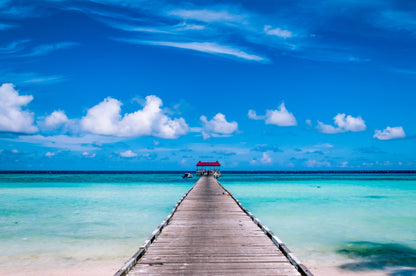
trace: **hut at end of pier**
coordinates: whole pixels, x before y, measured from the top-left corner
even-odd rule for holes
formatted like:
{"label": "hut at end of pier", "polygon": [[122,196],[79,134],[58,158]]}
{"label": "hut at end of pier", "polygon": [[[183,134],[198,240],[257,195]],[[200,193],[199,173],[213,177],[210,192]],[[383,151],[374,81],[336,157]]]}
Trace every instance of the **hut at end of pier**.
{"label": "hut at end of pier", "polygon": [[221,176],[220,166],[221,166],[219,162],[218,161],[214,162],[205,162],[199,161],[196,165],[196,172],[197,176],[206,176],[211,175],[217,178]]}

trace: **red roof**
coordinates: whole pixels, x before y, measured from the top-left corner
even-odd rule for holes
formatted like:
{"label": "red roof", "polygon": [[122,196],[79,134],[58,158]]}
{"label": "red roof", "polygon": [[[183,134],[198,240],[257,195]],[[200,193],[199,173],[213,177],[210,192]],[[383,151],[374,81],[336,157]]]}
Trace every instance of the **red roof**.
{"label": "red roof", "polygon": [[196,165],[197,166],[221,166],[219,162],[218,161],[214,162],[203,162],[199,161]]}

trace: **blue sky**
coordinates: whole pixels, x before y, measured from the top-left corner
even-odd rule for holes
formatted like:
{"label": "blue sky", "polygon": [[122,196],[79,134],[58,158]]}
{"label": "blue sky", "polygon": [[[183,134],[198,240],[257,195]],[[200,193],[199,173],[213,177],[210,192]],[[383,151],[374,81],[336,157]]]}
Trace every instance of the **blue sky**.
{"label": "blue sky", "polygon": [[0,1],[0,170],[192,170],[197,161],[220,161],[227,170],[341,170],[414,169],[416,164],[416,125],[415,121],[416,83],[416,1],[349,0],[253,1],[135,1],[98,0],[90,1]]}

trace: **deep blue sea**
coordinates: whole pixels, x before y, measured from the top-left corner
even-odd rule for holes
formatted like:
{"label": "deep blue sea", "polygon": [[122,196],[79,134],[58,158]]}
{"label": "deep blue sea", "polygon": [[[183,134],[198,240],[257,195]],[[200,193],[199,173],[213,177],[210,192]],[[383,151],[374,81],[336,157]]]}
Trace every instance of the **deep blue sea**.
{"label": "deep blue sea", "polygon": [[[66,275],[112,275],[138,248],[167,215],[182,195],[196,182],[196,178],[182,180],[180,173],[82,174],[52,174],[0,174],[0,274],[24,275],[59,275],[64,271]],[[218,180],[248,209],[284,241],[291,250],[317,275],[341,274],[416,275],[416,174],[397,174],[391,173],[315,173],[311,174],[273,173],[226,173]]]}

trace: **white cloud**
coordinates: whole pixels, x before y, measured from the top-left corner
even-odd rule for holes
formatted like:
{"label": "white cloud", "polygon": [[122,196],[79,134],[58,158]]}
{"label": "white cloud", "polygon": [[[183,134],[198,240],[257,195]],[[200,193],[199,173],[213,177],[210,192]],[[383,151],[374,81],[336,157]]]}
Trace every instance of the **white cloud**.
{"label": "white cloud", "polygon": [[296,118],[294,117],[293,113],[289,112],[286,108],[283,102],[278,108],[277,110],[267,110],[265,116],[258,116],[254,110],[249,110],[248,115],[250,119],[259,120],[260,120],[264,119],[266,124],[271,124],[279,126],[296,126],[297,124]]}
{"label": "white cloud", "polygon": [[328,143],[323,143],[325,144],[319,144],[314,146],[314,147],[323,148],[333,148],[334,146],[333,145]]}
{"label": "white cloud", "polygon": [[96,153],[92,153],[92,154],[88,152],[83,152],[82,155],[86,158],[94,158],[96,155]]}
{"label": "white cloud", "polygon": [[176,138],[187,133],[190,129],[183,118],[177,118],[173,119],[169,118],[161,108],[162,104],[162,99],[152,95],[146,97],[146,101],[143,109],[132,113],[127,113],[121,116],[121,102],[110,97],[107,98],[102,102],[88,110],[86,115],[81,120],[81,128],[85,131],[97,134],[108,135],[123,137],[129,137],[152,136],[169,139]]}
{"label": "white cloud", "polygon": [[8,54],[9,56],[24,57],[32,57],[44,55],[48,54],[55,51],[72,48],[73,47],[79,45],[79,43],[73,42],[62,42],[51,44],[43,44],[33,47],[29,44],[30,40],[26,39],[27,40],[23,40],[15,41],[3,47],[0,47],[0,55]]}
{"label": "white cloud", "polygon": [[30,43],[30,40],[24,39],[26,40],[22,40],[14,41],[4,46],[1,46],[0,49],[0,55],[11,55],[23,50],[26,46],[29,41]]}
{"label": "white cloud", "polygon": [[260,120],[259,117],[259,115],[258,117],[256,112],[257,111],[255,111],[251,109],[248,111],[248,117],[251,119],[256,120]]}
{"label": "white cloud", "polygon": [[58,50],[68,49],[73,47],[79,45],[79,43],[73,42],[60,42],[60,43],[40,45],[34,48],[28,53],[20,55],[20,56],[25,57],[29,57],[36,56],[45,55]]}
{"label": "white cloud", "polygon": [[235,22],[235,23],[243,21],[245,17],[240,14],[233,14],[226,10],[203,9],[199,10],[189,10],[180,9],[176,10],[171,10],[168,14],[179,17],[183,19],[189,19],[207,23],[216,22],[222,23],[227,22]]}
{"label": "white cloud", "polygon": [[135,157],[139,154],[132,152],[134,151],[128,150],[124,152],[120,152],[120,156],[128,158]]}
{"label": "white cloud", "polygon": [[378,139],[381,140],[388,140],[400,138],[404,138],[406,136],[403,128],[401,126],[399,127],[387,127],[386,129],[382,130],[375,130],[375,133],[373,137]]}
{"label": "white cloud", "polygon": [[287,38],[293,37],[293,33],[287,30],[284,30],[279,28],[271,29],[273,28],[269,25],[266,25],[264,28],[264,32],[269,35],[271,35],[286,39]]}
{"label": "white cloud", "polygon": [[44,123],[47,128],[54,129],[59,127],[69,122],[69,120],[64,111],[63,111],[57,110],[59,111],[53,111],[50,115],[46,117]]}
{"label": "white cloud", "polygon": [[56,153],[54,152],[48,152],[44,155],[48,157],[52,157],[56,155]]}
{"label": "white cloud", "polygon": [[272,162],[272,160],[268,154],[264,152],[262,155],[262,158],[260,160],[263,164],[267,164]]}
{"label": "white cloud", "polygon": [[33,96],[29,95],[19,96],[19,92],[14,89],[14,84],[7,83],[0,86],[0,131],[12,132],[29,133],[33,133],[38,131],[37,127],[33,125],[34,120],[32,112],[22,110],[22,107],[27,105],[33,100]]}
{"label": "white cloud", "polygon": [[329,167],[332,165],[329,162],[325,161],[309,160],[308,159],[305,163],[307,167],[313,168],[314,167]]}
{"label": "white cloud", "polygon": [[312,125],[312,121],[309,119],[308,119],[305,121],[307,125],[311,127]]}
{"label": "white cloud", "polygon": [[31,143],[35,144],[39,144],[45,147],[55,148],[59,148],[67,150],[78,151],[82,151],[95,150],[103,144],[119,142],[122,138],[105,136],[94,135],[88,134],[90,135],[79,136],[57,135],[50,136],[36,135],[23,135],[16,138],[3,138],[2,140],[17,142]]}
{"label": "white cloud", "polygon": [[224,114],[218,113],[212,119],[208,121],[206,116],[201,116],[200,119],[203,123],[204,125],[202,131],[203,138],[206,139],[212,136],[225,135],[229,135],[237,131],[238,129],[238,123],[234,121],[232,122],[227,122],[227,121]]}
{"label": "white cloud", "polygon": [[327,125],[319,121],[318,120],[318,124],[317,128],[320,132],[329,134],[340,133],[351,131],[353,132],[364,131],[366,128],[365,122],[360,116],[356,117],[352,117],[351,115],[346,116],[346,114],[344,113],[339,113],[333,118],[334,120],[334,124],[337,126]]}
{"label": "white cloud", "polygon": [[340,167],[346,168],[347,167],[348,167],[349,162],[347,161],[345,161],[341,163]]}
{"label": "white cloud", "polygon": [[282,103],[277,110],[267,110],[266,113],[266,118],[265,120],[266,124],[272,124],[280,126],[296,126],[297,122],[293,114],[293,113],[288,112],[286,108],[285,107],[284,103]]}
{"label": "white cloud", "polygon": [[248,53],[239,49],[239,48],[235,46],[223,45],[218,44],[214,42],[184,42],[162,41],[151,41],[132,39],[116,39],[116,40],[124,42],[139,44],[164,46],[197,51],[220,56],[237,58],[251,61],[264,62],[270,62],[267,58],[257,55]]}
{"label": "white cloud", "polygon": [[60,75],[43,75],[38,73],[32,72],[10,72],[6,70],[0,70],[0,81],[7,81],[15,84],[16,85],[27,86],[29,83],[31,86],[36,85],[42,85],[53,84],[61,82],[65,80],[65,77]]}

